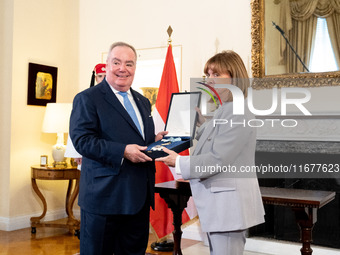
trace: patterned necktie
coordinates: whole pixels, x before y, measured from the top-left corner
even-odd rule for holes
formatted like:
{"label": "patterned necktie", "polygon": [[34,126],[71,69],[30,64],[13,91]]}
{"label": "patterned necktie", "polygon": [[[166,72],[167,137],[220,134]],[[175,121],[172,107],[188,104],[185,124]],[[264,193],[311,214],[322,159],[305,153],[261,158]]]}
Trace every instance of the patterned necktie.
{"label": "patterned necktie", "polygon": [[118,92],[118,94],[119,94],[123,97],[124,103],[125,108],[128,113],[136,126],[141,134],[143,134],[141,130],[141,128],[135,111],[128,97],[128,96],[127,92]]}

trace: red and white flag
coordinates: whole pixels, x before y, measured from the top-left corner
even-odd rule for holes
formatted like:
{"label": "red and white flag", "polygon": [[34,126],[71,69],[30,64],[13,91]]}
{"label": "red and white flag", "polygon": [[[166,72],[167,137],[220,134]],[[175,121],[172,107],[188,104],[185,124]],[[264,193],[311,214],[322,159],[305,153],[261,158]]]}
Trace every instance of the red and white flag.
{"label": "red and white flag", "polygon": [[[172,93],[178,93],[179,90],[176,72],[172,51],[172,45],[170,44],[168,48],[164,66],[160,84],[155,106],[153,113],[153,117],[155,125],[155,130],[156,134],[164,129],[170,104]],[[166,202],[156,192],[155,197],[155,210],[151,210],[150,215],[150,221],[153,233],[157,236],[157,241],[161,241],[161,239],[165,239],[174,229],[173,224],[173,216],[171,211],[167,206]],[[176,174],[175,169],[167,166],[161,162],[156,162],[156,183],[158,183],[181,179],[182,177]],[[198,215],[192,198],[189,199],[188,205],[183,212],[182,219],[183,224],[187,223]],[[180,154],[183,155],[189,155],[188,149]]]}

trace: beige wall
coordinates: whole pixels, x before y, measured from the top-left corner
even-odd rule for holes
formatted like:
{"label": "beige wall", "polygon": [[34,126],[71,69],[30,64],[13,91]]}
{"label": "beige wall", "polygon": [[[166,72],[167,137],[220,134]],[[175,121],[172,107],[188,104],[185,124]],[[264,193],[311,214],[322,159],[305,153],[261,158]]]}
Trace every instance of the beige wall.
{"label": "beige wall", "polygon": [[[42,210],[42,204],[31,188],[30,175],[30,165],[39,164],[40,155],[44,154],[48,155],[51,163],[51,147],[56,141],[56,134],[42,134],[41,129],[45,106],[27,106],[27,91],[28,63],[31,62],[58,67],[57,102],[72,102],[73,95],[78,89],[78,0],[36,0],[32,1],[18,0],[13,1],[5,0],[0,3],[1,14],[0,33],[4,35],[0,37],[0,46],[1,60],[0,64],[1,96],[0,108],[1,112],[1,125],[0,129],[1,143],[1,160],[0,185],[2,194],[9,194],[6,196],[2,195],[0,199],[0,229],[14,227],[7,224],[23,217],[41,214]],[[57,182],[39,181],[38,184],[48,201],[49,211],[59,211],[64,207],[65,193],[67,186],[67,182]]]}
{"label": "beige wall", "polygon": [[183,1],[177,0],[166,1],[162,0],[149,0],[145,1],[133,0],[116,2],[109,0],[100,0],[95,3],[91,0],[80,0],[80,42],[79,46],[80,54],[80,88],[87,88],[90,78],[90,71],[94,63],[101,61],[101,52],[106,52],[111,44],[116,41],[125,41],[132,44],[138,49],[163,46],[167,45],[167,29],[170,24],[174,30],[172,35],[173,45],[183,45],[182,68],[182,81],[183,89],[189,89],[190,77],[201,77],[203,66],[208,58],[218,51],[226,49],[232,49],[240,53],[247,66],[250,58],[251,39],[250,34],[250,0],[237,1],[229,0],[214,0],[209,2],[190,0]]}
{"label": "beige wall", "polygon": [[3,194],[9,194],[10,166],[10,151],[11,129],[11,87],[12,79],[11,75],[12,69],[12,61],[11,57],[12,49],[12,31],[13,9],[12,1],[6,0],[4,1],[0,1],[0,70],[0,123],[0,163],[0,193],[4,195],[0,195],[0,216],[4,216],[8,217],[9,213],[9,196]]}

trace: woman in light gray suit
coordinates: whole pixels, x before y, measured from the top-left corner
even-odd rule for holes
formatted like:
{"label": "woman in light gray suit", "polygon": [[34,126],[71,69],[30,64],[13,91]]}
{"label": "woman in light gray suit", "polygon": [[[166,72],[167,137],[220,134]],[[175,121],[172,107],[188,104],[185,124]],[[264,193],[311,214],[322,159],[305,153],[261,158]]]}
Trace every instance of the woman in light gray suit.
{"label": "woman in light gray suit", "polygon": [[[212,120],[206,121],[199,111],[198,131],[196,137],[198,142],[194,151],[191,156],[180,156],[172,150],[163,149],[169,156],[157,159],[168,165],[176,167],[176,172],[182,175],[184,179],[189,179],[194,200],[199,215],[202,231],[207,232],[210,246],[210,254],[217,255],[242,255],[244,250],[246,230],[250,227],[264,222],[264,211],[256,173],[243,172],[255,165],[256,128],[249,126],[247,121],[255,118],[244,103],[244,114],[238,115],[233,114],[233,96],[230,90],[226,88],[215,88],[223,103],[215,112]],[[224,84],[228,81],[239,88],[246,99],[249,85],[249,78],[243,62],[239,55],[232,51],[225,51],[210,58],[205,66],[204,72],[208,76],[209,84],[213,86],[218,83]]]}

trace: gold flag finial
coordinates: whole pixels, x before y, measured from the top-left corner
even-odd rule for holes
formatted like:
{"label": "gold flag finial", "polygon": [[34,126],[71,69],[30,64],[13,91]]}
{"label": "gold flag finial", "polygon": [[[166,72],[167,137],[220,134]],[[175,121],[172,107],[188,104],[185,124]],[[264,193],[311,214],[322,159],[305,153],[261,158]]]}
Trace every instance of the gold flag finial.
{"label": "gold flag finial", "polygon": [[168,36],[169,34],[168,44],[171,44],[172,40],[171,37],[173,30],[170,25],[167,30]]}

